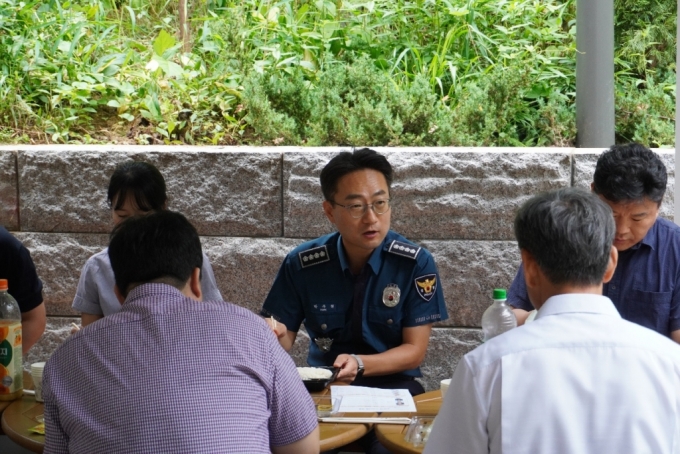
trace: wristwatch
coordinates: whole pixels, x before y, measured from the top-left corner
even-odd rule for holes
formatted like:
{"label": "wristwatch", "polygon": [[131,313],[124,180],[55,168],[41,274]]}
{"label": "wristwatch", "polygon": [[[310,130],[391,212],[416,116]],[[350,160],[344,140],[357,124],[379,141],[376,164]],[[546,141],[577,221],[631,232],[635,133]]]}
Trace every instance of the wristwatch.
{"label": "wristwatch", "polygon": [[354,358],[357,362],[358,364],[358,368],[357,373],[355,379],[360,378],[363,376],[365,370],[363,362],[360,357],[355,354],[350,354],[350,356]]}

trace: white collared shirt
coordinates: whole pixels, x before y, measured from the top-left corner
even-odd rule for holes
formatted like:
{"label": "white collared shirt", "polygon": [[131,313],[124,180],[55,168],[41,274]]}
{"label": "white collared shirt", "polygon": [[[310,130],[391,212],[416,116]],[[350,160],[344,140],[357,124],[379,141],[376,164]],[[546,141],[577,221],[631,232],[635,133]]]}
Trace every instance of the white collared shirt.
{"label": "white collared shirt", "polygon": [[598,295],[570,294],[551,297],[539,311],[534,322],[514,329],[490,340],[465,356],[459,363],[425,450],[426,454],[462,453],[567,454],[680,453],[680,345],[653,331],[622,319],[609,299]]}

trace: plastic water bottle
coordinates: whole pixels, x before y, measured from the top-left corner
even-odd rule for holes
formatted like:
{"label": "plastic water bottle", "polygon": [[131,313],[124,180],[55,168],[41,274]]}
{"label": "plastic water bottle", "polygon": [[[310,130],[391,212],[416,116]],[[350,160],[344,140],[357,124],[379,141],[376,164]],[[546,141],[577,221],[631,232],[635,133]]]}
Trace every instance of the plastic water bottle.
{"label": "plastic water bottle", "polygon": [[493,289],[493,304],[487,308],[482,317],[482,327],[485,342],[492,338],[497,336],[517,326],[517,320],[511,308],[506,303],[506,289]]}
{"label": "plastic water bottle", "polygon": [[0,401],[13,400],[23,395],[22,343],[21,313],[17,302],[8,292],[8,281],[0,278]]}

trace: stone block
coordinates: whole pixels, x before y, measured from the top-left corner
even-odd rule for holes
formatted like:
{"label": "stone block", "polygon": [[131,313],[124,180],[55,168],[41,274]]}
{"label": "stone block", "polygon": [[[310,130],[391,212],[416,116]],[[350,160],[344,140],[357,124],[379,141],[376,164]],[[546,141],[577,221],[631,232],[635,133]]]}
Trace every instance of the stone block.
{"label": "stone block", "polygon": [[308,366],[307,359],[308,354],[309,350],[309,345],[311,341],[306,329],[303,324],[297,334],[296,340],[293,346],[289,352],[293,360],[298,367],[303,367]]}
{"label": "stone block", "polygon": [[118,163],[128,160],[144,160],[156,165],[164,176],[168,190],[169,208],[183,213],[191,220],[201,235],[248,236],[280,236],[282,228],[280,177],[282,164],[281,153],[252,150],[188,147],[173,150],[168,147],[93,147],[82,147],[75,151],[62,147],[45,147],[25,149],[19,152],[18,162],[21,196],[22,230],[42,232],[73,232],[106,233],[111,229],[111,216],[106,199],[109,178]]}
{"label": "stone block", "polygon": [[[585,150],[574,150],[573,186],[586,189],[590,189],[597,161],[600,155],[605,150],[595,149],[589,149]],[[659,213],[662,216],[672,221],[674,220],[674,197],[675,175],[675,154],[674,150],[664,149],[653,149],[658,154],[665,165],[667,169],[668,180],[667,181],[667,189],[662,202]]]}
{"label": "stone block", "polygon": [[203,238],[204,251],[210,259],[219,289],[224,300],[246,307],[254,312],[259,313],[285,255],[303,240],[282,239],[230,238]]}
{"label": "stone block", "polygon": [[[285,255],[303,240],[214,237],[202,238],[203,249],[210,259],[220,291],[225,300],[247,308],[258,313],[275,277]],[[44,285],[43,294],[49,315],[77,315],[71,307],[82,268],[89,257],[105,248],[108,243],[108,234],[59,234],[37,233],[15,233],[18,239],[29,249],[39,275]]]}
{"label": "stone block", "polygon": [[476,327],[481,326],[481,318],[483,313],[492,302],[491,296],[494,288],[508,288],[514,278],[520,262],[519,251],[515,241],[454,241],[428,240],[418,243],[432,252],[438,267],[448,313],[449,319],[439,323],[435,326]]}
{"label": "stone block", "polygon": [[18,190],[16,168],[16,153],[8,150],[0,150],[0,224],[9,230],[19,230]]}
{"label": "stone block", "polygon": [[29,249],[38,274],[43,283],[43,295],[48,315],[68,315],[74,316],[78,313],[70,308],[73,300],[82,268],[89,257],[105,248],[108,243],[108,235],[102,234],[82,234],[16,233],[16,237]]}
{"label": "stone block", "polygon": [[30,372],[30,364],[47,360],[58,346],[70,335],[71,327],[71,323],[80,324],[80,317],[48,317],[46,328],[42,336],[34,346],[29,351],[24,357],[24,369]]}
{"label": "stone block", "polygon": [[339,150],[324,149],[298,150],[290,150],[283,153],[283,211],[284,221],[283,236],[297,238],[316,237],[336,230],[328,220],[323,212],[322,205],[324,199],[321,190],[319,179],[321,171],[331,158],[337,154]]}
{"label": "stone block", "polygon": [[435,328],[432,331],[428,348],[425,358],[421,366],[423,376],[420,380],[427,391],[439,389],[441,380],[452,377],[458,363],[463,356],[481,344],[483,338],[481,330],[477,329],[442,328]]}
{"label": "stone block", "polygon": [[[512,223],[516,209],[533,194],[571,185],[571,149],[533,149],[529,152],[521,153],[508,149],[467,148],[455,149],[378,149],[379,153],[384,153],[394,168],[392,229],[410,238],[447,239],[512,239]],[[321,204],[323,200],[318,181],[320,170],[337,151],[291,151],[284,153],[284,235],[288,237],[315,237],[334,230],[323,214]]]}

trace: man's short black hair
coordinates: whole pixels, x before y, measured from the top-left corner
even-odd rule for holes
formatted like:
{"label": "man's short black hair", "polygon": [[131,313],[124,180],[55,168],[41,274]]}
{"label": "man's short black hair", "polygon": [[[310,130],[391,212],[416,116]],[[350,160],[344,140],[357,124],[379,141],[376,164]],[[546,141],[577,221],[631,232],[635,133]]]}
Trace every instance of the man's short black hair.
{"label": "man's short black hair", "polygon": [[666,190],[667,180],[667,171],[665,166],[658,155],[642,145],[635,143],[621,145],[614,145],[599,157],[593,179],[593,191],[614,203],[640,201],[646,198],[660,205]]}
{"label": "man's short black hair", "polygon": [[384,176],[389,190],[391,186],[393,175],[392,167],[384,156],[369,148],[361,148],[351,152],[345,151],[340,153],[331,159],[321,172],[320,177],[321,187],[325,200],[332,202],[336,192],[339,179],[348,174],[359,170],[370,169],[380,172]]}
{"label": "man's short black hair", "polygon": [[565,188],[533,197],[522,206],[516,216],[514,223],[514,231],[520,249],[525,250],[531,254],[546,277],[555,285],[568,284],[579,286],[588,286],[601,284],[609,261],[611,248],[615,234],[615,224],[610,207],[591,192],[573,188]]}
{"label": "man's short black hair", "polygon": [[120,224],[111,233],[108,251],[117,286],[123,296],[127,296],[132,286],[150,282],[162,282],[180,289],[186,284],[195,268],[201,268],[203,259],[200,240],[197,231],[182,214],[170,211],[159,211],[147,215],[131,217]]}

